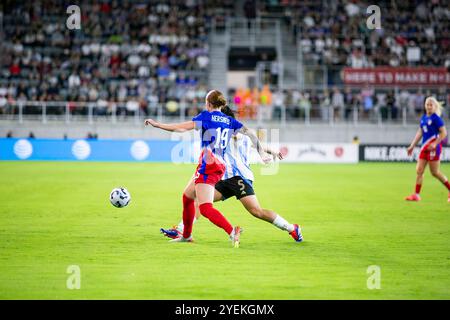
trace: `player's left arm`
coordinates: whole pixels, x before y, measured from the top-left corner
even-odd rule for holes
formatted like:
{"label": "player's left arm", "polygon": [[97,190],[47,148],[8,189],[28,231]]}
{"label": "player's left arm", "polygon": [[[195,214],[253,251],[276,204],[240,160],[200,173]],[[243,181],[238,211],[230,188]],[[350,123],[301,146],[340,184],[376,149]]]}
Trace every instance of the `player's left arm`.
{"label": "player's left arm", "polygon": [[243,126],[237,131],[249,137],[251,141],[253,146],[261,157],[264,162],[266,163],[270,162],[270,159],[267,159],[267,154],[259,139],[253,131],[249,130],[246,126]]}
{"label": "player's left arm", "polygon": [[282,160],[284,157],[282,153],[281,152],[277,152],[271,149],[267,148],[265,148],[264,151],[269,154],[273,156],[274,160],[277,158],[280,160]]}
{"label": "player's left arm", "polygon": [[445,139],[447,135],[447,131],[445,126],[441,126],[439,129],[439,134],[436,140],[431,143],[429,147],[430,150],[435,150],[438,145]]}
{"label": "player's left arm", "polygon": [[148,125],[152,125],[153,127],[172,132],[183,132],[187,131],[192,130],[196,127],[194,121],[190,121],[179,123],[169,124],[159,123],[159,122],[152,119],[146,119],[144,123],[145,123],[146,127]]}

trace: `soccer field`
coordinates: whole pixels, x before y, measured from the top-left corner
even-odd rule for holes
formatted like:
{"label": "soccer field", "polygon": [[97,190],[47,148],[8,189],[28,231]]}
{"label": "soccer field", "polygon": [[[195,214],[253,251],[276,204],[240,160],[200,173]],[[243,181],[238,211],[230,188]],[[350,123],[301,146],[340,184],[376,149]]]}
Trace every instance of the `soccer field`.
{"label": "soccer field", "polygon": [[[263,207],[275,210],[289,221],[303,226],[304,243],[297,243],[286,233],[265,222],[253,218],[234,198],[216,205],[234,225],[241,225],[244,229],[239,250],[232,248],[225,232],[203,218],[194,225],[195,243],[169,243],[159,232],[159,228],[177,224],[181,216],[181,193],[195,166],[152,163],[1,162],[0,167],[0,195],[0,299],[319,299],[450,299],[450,209],[445,188],[426,172],[421,203],[407,203],[402,199],[413,191],[416,164],[302,165],[282,164],[277,175],[263,176],[255,165],[255,189]],[[131,192],[132,200],[128,208],[115,209],[108,201],[109,192],[116,186],[124,186]],[[66,285],[69,265],[79,266],[81,274],[81,289],[69,290]],[[380,266],[381,289],[369,290],[367,268],[372,265]],[[442,165],[443,172],[450,176],[450,165]]]}

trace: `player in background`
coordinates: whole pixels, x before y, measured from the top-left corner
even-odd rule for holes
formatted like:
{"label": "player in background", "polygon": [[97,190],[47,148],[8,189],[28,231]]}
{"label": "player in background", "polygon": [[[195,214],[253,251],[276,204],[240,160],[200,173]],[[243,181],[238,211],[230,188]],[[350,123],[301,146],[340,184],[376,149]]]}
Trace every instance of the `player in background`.
{"label": "player in background", "polygon": [[440,170],[440,158],[442,150],[442,142],[447,135],[447,131],[444,125],[444,122],[441,117],[442,111],[442,105],[433,97],[428,97],[425,101],[425,114],[421,117],[420,126],[411,144],[407,149],[408,155],[412,155],[415,146],[422,137],[422,144],[416,168],[417,175],[416,180],[415,193],[405,198],[408,201],[421,201],[420,193],[423,181],[423,177],[425,168],[429,164],[431,174],[440,181],[442,182],[449,192],[448,197],[448,202],[450,202],[450,184],[446,176],[443,175]]}
{"label": "player in background", "polygon": [[[257,197],[253,188],[254,175],[250,168],[250,156],[252,144],[249,138],[240,134],[236,134],[232,139],[224,157],[226,164],[226,170],[223,179],[215,185],[214,201],[224,201],[231,197],[235,196],[242,204],[248,212],[257,218],[270,223],[282,230],[287,232],[298,242],[304,241],[299,224],[292,224],[285,220],[282,216],[271,210],[261,208]],[[183,221],[180,221],[179,225],[171,229],[160,229],[165,236],[175,239],[182,235],[184,227]],[[283,156],[280,152],[275,152],[269,149],[265,149],[265,152],[273,156],[274,161],[277,158],[283,160]],[[225,114],[234,118],[234,112],[226,105],[221,111]],[[196,212],[196,219],[200,217],[198,209]]]}
{"label": "player in background", "polygon": [[230,238],[234,247],[238,247],[241,230],[239,226],[233,227],[229,222],[218,210],[213,207],[215,184],[220,181],[226,170],[224,155],[230,140],[231,136],[239,132],[249,137],[261,156],[265,157],[264,151],[257,137],[240,122],[235,119],[224,114],[220,111],[226,104],[226,100],[222,93],[216,90],[211,90],[207,95],[205,99],[205,110],[195,117],[190,121],[174,124],[166,124],[160,123],[152,119],[145,120],[145,124],[168,131],[172,131],[182,132],[195,129],[199,130],[201,134],[202,149],[197,168],[193,178],[188,184],[183,193],[183,220],[184,228],[182,236],[171,241],[182,242],[192,242],[192,231],[195,214],[195,208],[194,199],[197,198],[199,209],[202,215],[209,219],[212,223],[226,231]]}

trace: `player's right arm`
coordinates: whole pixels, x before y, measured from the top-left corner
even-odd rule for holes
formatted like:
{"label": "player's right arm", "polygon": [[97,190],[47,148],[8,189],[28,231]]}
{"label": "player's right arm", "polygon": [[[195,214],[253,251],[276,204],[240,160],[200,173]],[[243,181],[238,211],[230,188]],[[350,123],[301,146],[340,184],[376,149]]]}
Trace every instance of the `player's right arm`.
{"label": "player's right arm", "polygon": [[160,128],[160,129],[172,132],[183,132],[191,130],[195,128],[195,124],[194,121],[190,121],[179,123],[169,124],[159,123],[159,122],[152,119],[146,119],[144,123],[145,123],[146,126],[150,125],[156,128]]}
{"label": "player's right arm", "polygon": [[420,127],[417,131],[415,136],[409,147],[407,148],[407,152],[409,156],[411,156],[414,149],[414,148],[419,141],[422,137],[423,133],[421,128]]}

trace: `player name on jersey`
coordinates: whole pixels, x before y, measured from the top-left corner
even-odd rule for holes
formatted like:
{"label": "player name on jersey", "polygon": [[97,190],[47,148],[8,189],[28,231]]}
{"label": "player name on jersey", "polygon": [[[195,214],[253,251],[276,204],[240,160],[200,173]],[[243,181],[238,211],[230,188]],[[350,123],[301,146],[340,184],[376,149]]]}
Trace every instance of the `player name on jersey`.
{"label": "player name on jersey", "polygon": [[226,123],[228,125],[230,124],[230,120],[229,118],[216,115],[212,115],[211,118],[212,121],[217,122]]}

